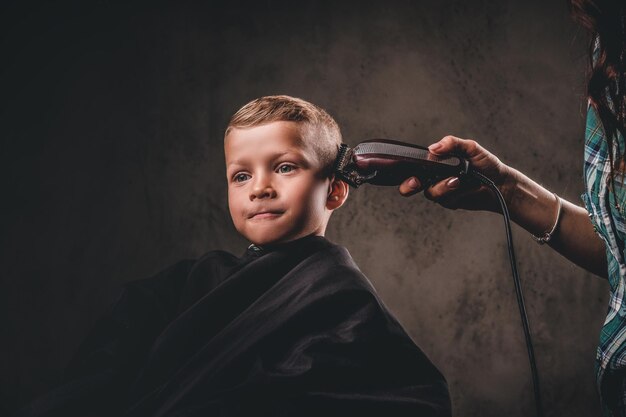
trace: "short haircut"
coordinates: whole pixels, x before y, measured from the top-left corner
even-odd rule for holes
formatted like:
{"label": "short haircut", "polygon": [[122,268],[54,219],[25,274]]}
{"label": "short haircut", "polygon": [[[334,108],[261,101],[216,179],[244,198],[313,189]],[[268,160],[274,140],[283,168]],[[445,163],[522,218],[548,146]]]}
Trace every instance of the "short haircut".
{"label": "short haircut", "polygon": [[312,148],[321,163],[324,175],[330,177],[333,173],[333,167],[342,138],[339,126],[331,116],[323,109],[311,103],[301,99],[285,95],[264,96],[251,101],[239,109],[232,117],[225,132],[225,138],[233,128],[249,128],[273,122],[282,121],[294,122],[300,125],[304,142]]}

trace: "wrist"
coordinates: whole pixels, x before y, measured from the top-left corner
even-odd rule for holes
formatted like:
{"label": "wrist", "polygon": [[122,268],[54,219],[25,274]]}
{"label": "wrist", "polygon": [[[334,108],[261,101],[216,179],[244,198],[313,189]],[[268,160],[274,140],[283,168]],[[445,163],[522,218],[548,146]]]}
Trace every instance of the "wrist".
{"label": "wrist", "polygon": [[562,203],[554,193],[546,189],[517,170],[506,166],[506,173],[502,175],[503,181],[499,187],[507,206],[512,220],[527,231],[536,236],[544,236],[547,232],[554,233],[553,226],[555,223],[555,215],[557,212],[557,206]]}
{"label": "wrist", "polygon": [[518,171],[508,166],[503,164],[502,172],[501,176],[502,180],[498,187],[506,203],[507,207],[511,207],[516,199],[516,195],[519,188],[520,179],[521,173]]}

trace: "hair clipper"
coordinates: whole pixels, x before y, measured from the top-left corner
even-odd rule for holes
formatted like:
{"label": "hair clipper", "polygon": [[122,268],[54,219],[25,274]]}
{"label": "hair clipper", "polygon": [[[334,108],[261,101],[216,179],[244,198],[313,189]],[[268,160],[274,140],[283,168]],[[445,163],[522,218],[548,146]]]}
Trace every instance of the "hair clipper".
{"label": "hair clipper", "polygon": [[414,176],[418,178],[423,186],[426,187],[448,177],[455,176],[463,177],[468,172],[469,162],[462,158],[455,156],[442,157],[429,152],[428,148],[399,141],[384,139],[374,139],[361,142],[353,148],[349,148],[345,143],[341,145],[335,164],[335,172],[337,176],[356,189],[363,183],[387,186],[399,185],[408,178]]}

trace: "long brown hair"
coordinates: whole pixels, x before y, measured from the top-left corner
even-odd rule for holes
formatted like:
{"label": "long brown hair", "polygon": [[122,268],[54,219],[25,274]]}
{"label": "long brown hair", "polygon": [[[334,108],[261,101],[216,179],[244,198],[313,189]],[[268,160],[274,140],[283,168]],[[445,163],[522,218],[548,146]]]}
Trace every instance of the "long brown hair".
{"label": "long brown hair", "polygon": [[626,149],[617,149],[617,155],[613,155],[613,145],[619,131],[626,139],[626,30],[626,0],[568,0],[569,9],[572,17],[590,33],[589,55],[590,69],[588,76],[587,93],[591,104],[597,112],[602,123],[608,142],[612,173],[614,168],[614,160],[623,161]]}

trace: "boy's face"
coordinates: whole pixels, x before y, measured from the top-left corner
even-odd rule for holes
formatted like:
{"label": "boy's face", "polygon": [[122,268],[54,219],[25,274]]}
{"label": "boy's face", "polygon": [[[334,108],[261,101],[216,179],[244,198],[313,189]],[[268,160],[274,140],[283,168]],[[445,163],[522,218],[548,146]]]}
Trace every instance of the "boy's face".
{"label": "boy's face", "polygon": [[292,122],[272,122],[267,124],[245,129],[236,128],[230,131],[225,140],[225,153],[230,214],[237,230],[250,241],[259,245],[289,241],[312,234],[319,235],[324,234],[330,211],[326,207],[330,180],[321,176],[321,167],[317,157],[302,139],[300,130],[297,124]]}

